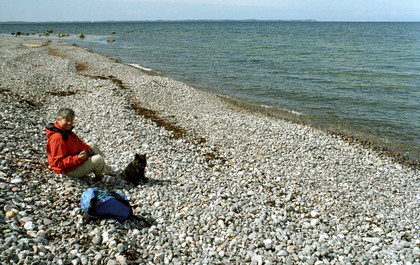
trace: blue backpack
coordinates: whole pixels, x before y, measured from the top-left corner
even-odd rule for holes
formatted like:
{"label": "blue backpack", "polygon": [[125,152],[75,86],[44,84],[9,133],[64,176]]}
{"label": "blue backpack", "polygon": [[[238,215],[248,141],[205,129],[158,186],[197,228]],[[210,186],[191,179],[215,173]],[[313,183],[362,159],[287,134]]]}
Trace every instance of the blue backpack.
{"label": "blue backpack", "polygon": [[120,222],[122,222],[127,219],[133,216],[133,212],[129,202],[124,194],[117,192],[112,192],[102,191],[92,188],[90,188],[83,192],[81,199],[81,207],[85,213],[85,221],[89,222],[92,218],[94,219],[105,218],[111,218],[115,219]]}

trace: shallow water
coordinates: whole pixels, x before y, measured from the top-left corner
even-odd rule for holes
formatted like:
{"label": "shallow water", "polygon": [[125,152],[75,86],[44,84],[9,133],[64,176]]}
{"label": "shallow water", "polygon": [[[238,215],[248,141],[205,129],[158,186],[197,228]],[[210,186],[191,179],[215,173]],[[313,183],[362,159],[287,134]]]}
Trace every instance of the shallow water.
{"label": "shallow water", "polygon": [[[263,106],[267,111],[288,118],[309,122],[324,129],[338,131],[389,146],[398,151],[407,152],[416,158],[420,156],[420,55],[420,23],[353,23],[252,22],[119,22],[115,23],[71,23],[0,24],[0,33],[9,35],[15,31],[43,33],[48,27],[57,32],[73,34],[67,40],[128,63],[134,63],[166,76],[180,80],[200,88],[242,100],[253,106]],[[87,36],[83,41],[76,38],[79,32]],[[117,42],[107,43],[107,38],[114,38]]]}

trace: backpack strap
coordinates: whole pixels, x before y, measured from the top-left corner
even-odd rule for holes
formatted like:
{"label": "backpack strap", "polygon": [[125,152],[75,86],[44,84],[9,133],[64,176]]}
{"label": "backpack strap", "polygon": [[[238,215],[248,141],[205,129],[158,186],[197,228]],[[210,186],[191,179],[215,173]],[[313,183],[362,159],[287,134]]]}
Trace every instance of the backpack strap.
{"label": "backpack strap", "polygon": [[96,206],[100,200],[97,198],[91,198],[90,203],[88,210],[88,214],[90,215],[94,215],[94,210]]}
{"label": "backpack strap", "polygon": [[105,191],[100,191],[99,189],[98,194],[98,196],[97,197],[93,197],[91,198],[90,203],[88,210],[88,214],[92,215],[96,215],[94,213],[94,210],[96,206],[99,202],[102,199],[109,195],[110,195],[110,193]]}
{"label": "backpack strap", "polygon": [[68,137],[71,130],[67,131],[65,131],[61,130],[56,127],[55,127],[54,123],[49,123],[46,127],[46,129],[59,133],[62,135],[62,139],[65,141],[68,141]]}
{"label": "backpack strap", "polygon": [[112,196],[119,201],[125,204],[125,205],[130,207],[131,210],[131,206],[129,202],[129,201],[123,198],[122,197],[121,195],[115,192],[109,192],[109,194],[107,195]]}
{"label": "backpack strap", "polygon": [[109,192],[100,190],[99,189],[97,198],[100,200],[106,197],[107,196],[111,195],[111,192]]}

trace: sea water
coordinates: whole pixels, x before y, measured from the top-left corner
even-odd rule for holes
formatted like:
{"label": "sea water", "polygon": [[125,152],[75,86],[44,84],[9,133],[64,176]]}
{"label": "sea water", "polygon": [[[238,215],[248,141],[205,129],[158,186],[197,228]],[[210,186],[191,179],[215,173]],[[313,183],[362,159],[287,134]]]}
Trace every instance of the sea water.
{"label": "sea water", "polygon": [[[420,158],[420,23],[306,22],[244,21],[187,21],[183,22],[115,22],[0,24],[0,34],[9,35],[13,32],[36,33],[35,38],[48,28],[55,33],[70,33],[70,37],[63,39],[149,71],[173,78],[203,89],[239,100],[244,104],[281,117],[308,123],[314,126],[358,137],[389,147],[393,150],[407,153],[416,159]],[[81,32],[87,37],[83,41],[76,37]],[[114,43],[105,42],[110,38],[116,39]]]}

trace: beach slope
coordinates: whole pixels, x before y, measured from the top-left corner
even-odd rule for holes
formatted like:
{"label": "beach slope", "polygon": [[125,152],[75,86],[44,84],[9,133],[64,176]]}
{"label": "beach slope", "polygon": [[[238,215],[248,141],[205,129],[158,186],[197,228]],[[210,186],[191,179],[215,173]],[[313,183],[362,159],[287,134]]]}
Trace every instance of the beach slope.
{"label": "beach slope", "polygon": [[[420,261],[416,242],[419,238],[420,203],[420,178],[417,168],[401,164],[381,152],[365,148],[361,144],[303,125],[283,120],[233,104],[221,97],[168,78],[149,75],[141,70],[68,43],[44,39],[0,37],[0,210],[0,262],[14,264],[43,262],[47,264],[287,264],[413,264]],[[147,153],[146,176],[150,179],[146,184],[135,187],[120,179],[108,186],[94,182],[91,178],[75,179],[55,174],[48,169],[45,151],[45,125],[55,120],[57,109],[68,106],[76,111],[75,131],[83,140],[95,142],[105,152],[108,163],[123,168],[133,159],[135,153]],[[135,206],[135,214],[143,216],[154,224],[147,228],[143,223],[129,220],[121,224],[111,219],[84,224],[79,202],[82,192],[90,187],[124,192]]]}

